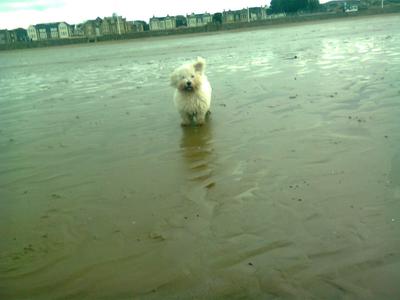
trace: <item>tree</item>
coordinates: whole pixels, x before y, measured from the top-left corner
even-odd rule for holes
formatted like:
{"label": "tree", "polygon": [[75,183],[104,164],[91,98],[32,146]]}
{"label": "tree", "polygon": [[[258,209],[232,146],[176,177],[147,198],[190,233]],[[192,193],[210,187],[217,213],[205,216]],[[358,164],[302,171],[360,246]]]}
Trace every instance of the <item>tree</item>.
{"label": "tree", "polygon": [[222,13],[215,13],[214,15],[213,13],[212,22],[215,24],[222,24]]}
{"label": "tree", "polygon": [[272,13],[280,13],[284,12],[282,4],[283,1],[281,0],[271,0],[270,5],[270,9]]}
{"label": "tree", "polygon": [[312,11],[317,9],[319,5],[319,0],[271,0],[270,12],[275,13],[295,13],[299,11]]}
{"label": "tree", "polygon": [[183,15],[179,15],[177,16],[176,17],[176,26],[177,28],[182,27],[186,27],[187,25],[187,21],[186,17],[182,16]]}
{"label": "tree", "polygon": [[318,0],[309,0],[308,7],[308,8],[310,11],[314,11],[318,9],[320,4]]}

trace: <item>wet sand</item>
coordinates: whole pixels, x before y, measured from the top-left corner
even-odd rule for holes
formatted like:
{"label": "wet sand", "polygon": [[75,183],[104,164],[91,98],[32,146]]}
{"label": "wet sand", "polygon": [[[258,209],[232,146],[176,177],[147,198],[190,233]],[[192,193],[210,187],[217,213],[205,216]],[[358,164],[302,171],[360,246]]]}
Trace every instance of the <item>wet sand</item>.
{"label": "wet sand", "polygon": [[[160,39],[137,40],[128,42],[5,52],[0,53],[0,299],[396,299],[400,297],[400,87],[400,16],[394,15],[262,30]],[[173,91],[168,85],[169,74],[175,67],[199,54],[208,60],[208,76],[213,87],[212,116],[209,124],[200,128],[181,128],[172,100]]]}

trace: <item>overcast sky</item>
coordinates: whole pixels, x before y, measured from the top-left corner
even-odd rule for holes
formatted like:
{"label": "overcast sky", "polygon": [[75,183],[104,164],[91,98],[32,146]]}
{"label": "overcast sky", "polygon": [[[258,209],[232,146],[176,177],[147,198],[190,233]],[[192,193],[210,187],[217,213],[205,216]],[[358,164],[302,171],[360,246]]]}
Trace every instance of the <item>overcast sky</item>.
{"label": "overcast sky", "polygon": [[240,9],[246,7],[259,6],[269,4],[269,0],[193,0],[189,1],[181,0],[140,0],[109,0],[105,1],[97,0],[0,0],[0,29],[13,29],[19,27],[27,28],[29,25],[33,25],[39,23],[45,23],[63,21],[73,24],[80,23],[86,20],[100,17],[111,16],[113,12],[121,15],[129,20],[143,20],[148,22],[150,17],[154,16],[161,16],[172,15],[209,12],[221,12],[225,9]]}

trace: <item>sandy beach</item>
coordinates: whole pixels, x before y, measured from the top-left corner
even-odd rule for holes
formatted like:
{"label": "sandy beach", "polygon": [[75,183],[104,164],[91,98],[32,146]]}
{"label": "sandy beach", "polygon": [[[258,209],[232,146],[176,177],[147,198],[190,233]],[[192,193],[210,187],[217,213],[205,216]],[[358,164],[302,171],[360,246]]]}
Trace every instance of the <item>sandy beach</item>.
{"label": "sandy beach", "polygon": [[[354,299],[400,299],[400,25],[400,14],[244,31],[150,39],[1,52],[0,61],[0,299]],[[202,127],[182,128],[172,100],[173,90],[169,85],[169,75],[175,67],[198,56],[206,57],[208,77],[213,88],[211,121]]]}

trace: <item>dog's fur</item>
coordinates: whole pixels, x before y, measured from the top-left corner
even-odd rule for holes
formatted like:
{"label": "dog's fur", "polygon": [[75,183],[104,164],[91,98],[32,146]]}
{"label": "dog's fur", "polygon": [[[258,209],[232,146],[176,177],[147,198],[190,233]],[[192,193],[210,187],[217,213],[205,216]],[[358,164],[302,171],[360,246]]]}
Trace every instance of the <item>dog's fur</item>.
{"label": "dog's fur", "polygon": [[211,95],[212,89],[210,84],[204,72],[205,70],[206,63],[204,59],[199,56],[196,61],[182,65],[183,66],[177,68],[171,75],[171,86],[175,87],[174,102],[182,120],[181,125],[186,126],[192,124],[192,121],[199,125],[203,125],[207,116],[210,112]]}

